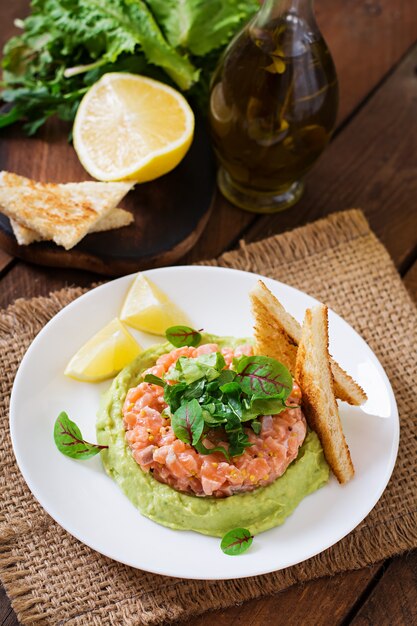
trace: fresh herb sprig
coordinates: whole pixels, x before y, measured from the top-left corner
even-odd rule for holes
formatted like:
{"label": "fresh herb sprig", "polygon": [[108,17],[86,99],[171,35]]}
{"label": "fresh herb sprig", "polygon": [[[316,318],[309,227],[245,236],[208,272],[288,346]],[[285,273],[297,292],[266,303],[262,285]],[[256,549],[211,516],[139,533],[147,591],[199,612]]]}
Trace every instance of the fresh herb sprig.
{"label": "fresh herb sprig", "polygon": [[[164,400],[168,405],[167,414],[170,418],[175,435],[184,442],[195,447],[201,454],[209,454],[216,451],[223,453],[227,459],[241,455],[247,447],[252,445],[244,428],[249,426],[256,434],[260,434],[261,426],[259,416],[279,413],[289,408],[286,401],[292,390],[292,376],[286,367],[274,359],[263,356],[244,356],[234,359],[233,369],[227,369],[223,355],[218,351],[193,358],[181,356],[165,375],[165,380],[150,374],[145,376],[144,381],[164,388]],[[208,431],[222,428],[228,444],[228,449],[222,446],[208,448],[202,443]]]}
{"label": "fresh herb sprig", "polygon": [[68,457],[83,460],[93,457],[102,450],[109,448],[106,446],[90,443],[84,440],[79,428],[68,416],[66,412],[61,412],[56,420],[54,427],[54,440],[58,450]]}
{"label": "fresh herb sprig", "polygon": [[244,528],[235,528],[224,535],[221,541],[221,548],[224,553],[230,556],[236,556],[245,552],[251,545],[254,538],[250,531]]}
{"label": "fresh herb sprig", "polygon": [[201,340],[201,333],[203,329],[198,330],[198,331],[186,326],[172,326],[166,330],[165,335],[168,341],[173,345],[178,348],[189,346],[194,347],[198,346]]}

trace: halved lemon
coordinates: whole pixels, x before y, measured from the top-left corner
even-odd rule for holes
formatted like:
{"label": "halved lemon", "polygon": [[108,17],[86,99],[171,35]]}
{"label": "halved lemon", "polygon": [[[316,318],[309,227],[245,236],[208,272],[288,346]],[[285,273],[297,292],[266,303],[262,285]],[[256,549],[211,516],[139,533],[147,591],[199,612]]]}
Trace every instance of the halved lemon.
{"label": "halved lemon", "polygon": [[125,73],[107,73],[86,93],[81,102],[74,122],[73,135],[74,147],[83,166],[92,177],[104,181],[113,181],[127,179],[143,182],[152,180],[172,170],[182,160],[191,144],[194,130],[194,115],[185,98],[174,89],[162,83],[146,77]]}
{"label": "halved lemon", "polygon": [[119,319],[115,318],[84,344],[72,358],[65,369],[65,375],[86,382],[98,382],[113,377],[128,364],[141,352],[141,348]]}
{"label": "halved lemon", "polygon": [[167,296],[162,290],[142,274],[138,274],[134,280],[128,292],[122,308],[120,319],[127,324],[137,329],[154,334],[163,335],[168,327],[176,325],[189,325],[188,319],[184,312],[179,309]]}

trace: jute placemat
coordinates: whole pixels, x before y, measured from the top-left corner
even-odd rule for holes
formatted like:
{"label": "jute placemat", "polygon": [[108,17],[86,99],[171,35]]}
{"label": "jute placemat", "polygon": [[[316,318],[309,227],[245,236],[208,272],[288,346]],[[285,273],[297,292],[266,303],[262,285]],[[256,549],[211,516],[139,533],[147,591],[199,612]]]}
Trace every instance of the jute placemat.
{"label": "jute placemat", "polygon": [[415,470],[416,448],[415,427],[417,388],[417,313],[386,251],[369,229],[367,222],[359,211],[348,211],[281,235],[241,248],[207,264],[253,271],[286,282],[323,300],[346,319],[366,340],[382,362],[395,390],[401,418],[402,433],[399,456],[392,478],[381,500],[355,531],[327,551],[295,567],[260,577],[226,581],[190,581],[153,575],[121,565],[92,551],[59,528],[32,497],[16,466],[11,447],[8,424],[9,395],[18,365],[29,344],[46,322],[63,307],[82,293],[81,289],[65,289],[45,298],[18,301],[0,314],[1,387],[0,392],[0,481],[1,491],[0,544],[0,575],[22,624],[86,626],[156,624],[164,624],[211,609],[226,607],[251,598],[276,592],[298,582],[364,566],[417,546]]}

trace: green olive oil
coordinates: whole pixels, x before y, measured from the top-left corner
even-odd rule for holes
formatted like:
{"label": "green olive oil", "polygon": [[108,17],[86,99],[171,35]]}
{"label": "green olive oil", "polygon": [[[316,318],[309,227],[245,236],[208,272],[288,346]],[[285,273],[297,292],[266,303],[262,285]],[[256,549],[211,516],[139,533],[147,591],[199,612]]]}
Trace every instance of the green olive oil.
{"label": "green olive oil", "polygon": [[231,43],[214,76],[210,101],[210,122],[214,148],[220,164],[219,183],[224,195],[237,205],[252,211],[269,212],[283,209],[297,201],[303,191],[302,179],[324,149],[330,138],[336,119],[338,103],[338,85],[334,65],[327,46],[317,28],[295,10],[289,10],[264,22],[258,18],[265,6],[261,11]]}

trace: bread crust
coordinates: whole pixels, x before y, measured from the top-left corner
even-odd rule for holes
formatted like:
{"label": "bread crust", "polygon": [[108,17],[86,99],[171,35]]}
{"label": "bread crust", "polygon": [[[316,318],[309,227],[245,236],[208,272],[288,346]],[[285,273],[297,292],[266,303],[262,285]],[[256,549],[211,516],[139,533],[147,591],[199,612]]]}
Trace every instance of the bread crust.
{"label": "bread crust", "polygon": [[333,386],[333,378],[330,364],[328,348],[328,311],[326,305],[320,305],[311,309],[306,310],[301,336],[296,358],[295,375],[302,391],[303,410],[309,425],[319,436],[326,459],[340,484],[348,482],[354,476],[354,469],[348,446],[343,431]]}
{"label": "bread crust", "polygon": [[[275,358],[285,364],[291,372],[295,372],[295,365],[297,349],[301,336],[301,326],[287,311],[260,279],[255,287],[251,292],[250,296],[255,323],[254,332],[258,353]],[[330,361],[334,383],[336,397],[353,405],[359,406],[367,401],[367,395],[351,376],[345,372],[335,360],[330,357]]]}
{"label": "bread crust", "polygon": [[76,245],[99,220],[105,216],[115,207],[135,183],[129,182],[106,183],[89,181],[78,183],[55,184],[41,183],[3,170],[0,174],[0,211],[23,226],[36,232],[45,239],[52,240],[58,245],[62,245],[65,249],[69,249]]}

